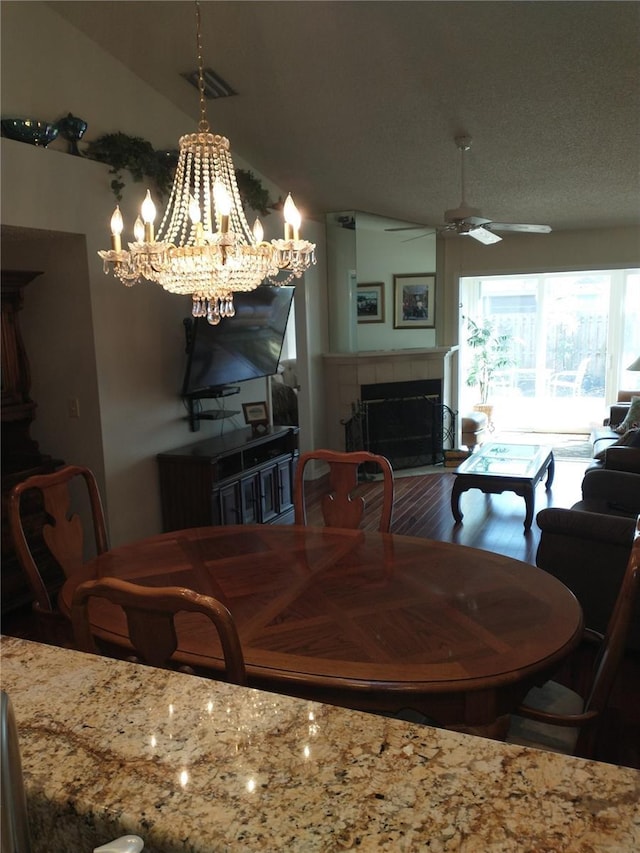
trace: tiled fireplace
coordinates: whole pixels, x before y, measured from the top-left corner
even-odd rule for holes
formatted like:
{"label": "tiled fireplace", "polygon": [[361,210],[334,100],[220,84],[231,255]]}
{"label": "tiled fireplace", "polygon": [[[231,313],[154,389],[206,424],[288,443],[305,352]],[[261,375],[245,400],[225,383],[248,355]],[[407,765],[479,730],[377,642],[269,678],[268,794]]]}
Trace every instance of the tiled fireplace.
{"label": "tiled fireplace", "polygon": [[454,409],[452,399],[454,356],[458,347],[435,347],[427,349],[420,349],[328,354],[324,355],[325,394],[328,430],[328,446],[337,450],[345,450],[345,434],[344,423],[352,417],[354,407],[362,398],[362,386],[412,382],[419,380],[441,380],[442,403]]}

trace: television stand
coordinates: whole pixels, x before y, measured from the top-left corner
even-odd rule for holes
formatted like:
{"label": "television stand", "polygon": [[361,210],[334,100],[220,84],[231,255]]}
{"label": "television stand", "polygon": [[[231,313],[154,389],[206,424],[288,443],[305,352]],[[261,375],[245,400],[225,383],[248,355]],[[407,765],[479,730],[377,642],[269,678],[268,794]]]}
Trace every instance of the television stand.
{"label": "television stand", "polygon": [[216,420],[228,418],[239,414],[239,410],[227,410],[223,409],[202,411],[198,408],[199,401],[203,399],[217,399],[234,395],[240,392],[239,386],[221,386],[208,389],[189,395],[184,398],[187,402],[189,427],[192,432],[198,431],[200,427],[199,420]]}
{"label": "television stand", "polygon": [[293,523],[293,479],[298,457],[298,426],[273,426],[263,436],[255,437],[250,428],[243,428],[227,434],[158,454],[163,530],[168,531],[193,527],[216,525],[268,523]]}

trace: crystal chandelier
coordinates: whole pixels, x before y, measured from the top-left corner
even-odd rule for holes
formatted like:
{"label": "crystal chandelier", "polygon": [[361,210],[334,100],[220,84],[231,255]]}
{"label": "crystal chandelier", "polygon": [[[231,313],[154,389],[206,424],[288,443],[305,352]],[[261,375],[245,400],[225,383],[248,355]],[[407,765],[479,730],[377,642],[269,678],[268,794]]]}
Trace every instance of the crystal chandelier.
{"label": "crystal chandelier", "polygon": [[124,223],[118,205],[111,219],[111,250],[97,252],[103,260],[105,273],[110,271],[128,287],[143,279],[156,283],[173,294],[191,294],[193,301],[192,313],[196,317],[204,316],[213,325],[234,314],[233,299],[234,292],[254,290],[264,279],[271,279],[282,270],[290,273],[286,280],[272,283],[283,284],[300,277],[315,261],[315,245],[299,237],[301,217],[289,193],[284,205],[284,238],[265,242],[261,223],[257,218],[251,230],[245,217],[238,188],[228,139],[210,132],[206,116],[199,1],[196,0],[198,83],[200,95],[200,117],[198,132],[180,137],[179,156],[173,185],[165,212],[156,235],[154,228],[156,209],[148,189],[134,228],[134,242],[128,244],[128,251],[122,248],[121,239]]}

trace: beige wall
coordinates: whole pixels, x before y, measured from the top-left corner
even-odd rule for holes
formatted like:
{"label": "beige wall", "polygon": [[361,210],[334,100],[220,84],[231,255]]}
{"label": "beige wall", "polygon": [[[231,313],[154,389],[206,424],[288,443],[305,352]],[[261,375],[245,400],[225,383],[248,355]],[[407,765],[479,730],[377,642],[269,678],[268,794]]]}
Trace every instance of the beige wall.
{"label": "beige wall", "polygon": [[357,324],[358,351],[366,351],[384,349],[390,350],[432,347],[436,345],[436,329],[394,329],[394,275],[415,273],[434,274],[436,270],[436,241],[435,232],[428,233],[399,231],[386,231],[386,225],[380,226],[373,217],[358,213],[356,233],[357,243],[357,270],[359,282],[382,282],[384,287],[385,321],[380,324]]}

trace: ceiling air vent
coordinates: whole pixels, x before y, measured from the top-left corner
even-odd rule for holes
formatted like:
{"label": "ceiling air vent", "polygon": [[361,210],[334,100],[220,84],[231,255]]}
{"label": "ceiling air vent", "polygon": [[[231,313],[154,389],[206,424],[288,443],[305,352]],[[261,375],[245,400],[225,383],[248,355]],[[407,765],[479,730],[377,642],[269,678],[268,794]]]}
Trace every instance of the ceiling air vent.
{"label": "ceiling air vent", "polygon": [[[203,72],[204,94],[207,99],[217,99],[232,96],[237,94],[225,81],[210,68],[206,68]],[[197,89],[199,90],[198,69],[191,72],[186,72],[181,75]]]}

